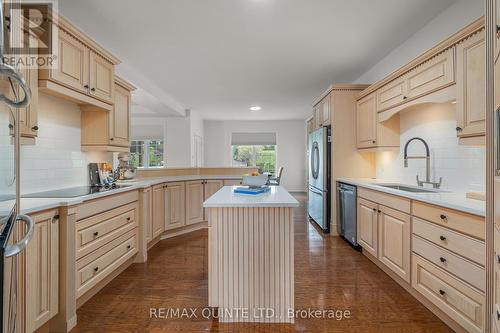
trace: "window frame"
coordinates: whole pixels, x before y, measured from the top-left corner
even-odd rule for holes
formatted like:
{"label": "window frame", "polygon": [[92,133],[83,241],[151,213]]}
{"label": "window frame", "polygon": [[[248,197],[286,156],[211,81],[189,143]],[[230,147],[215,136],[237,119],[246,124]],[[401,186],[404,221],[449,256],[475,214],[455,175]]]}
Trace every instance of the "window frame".
{"label": "window frame", "polygon": [[252,152],[251,165],[247,167],[254,168],[259,168],[256,164],[256,158],[257,160],[256,151],[256,147],[261,146],[274,146],[275,158],[275,168],[273,172],[272,173],[273,176],[276,175],[278,168],[278,145],[276,144],[267,144],[269,145],[263,144],[254,145],[250,144],[246,145],[241,144],[239,145],[235,145],[231,144],[230,149],[230,161],[231,167],[239,167],[233,164],[234,161],[233,158],[233,147],[238,146],[248,146],[252,147]]}
{"label": "window frame", "polygon": [[[164,147],[165,143],[165,139],[160,139],[150,138],[148,139],[132,139],[131,142],[131,147],[133,146],[132,142],[136,141],[137,142],[143,142],[143,152],[142,156],[143,160],[143,166],[139,166],[136,168],[140,169],[151,168],[165,168],[166,166],[165,152],[163,149],[162,154],[164,165],[162,166],[150,166],[150,150],[151,142],[156,141],[156,142],[160,142]],[[129,152],[130,154],[130,149]]]}

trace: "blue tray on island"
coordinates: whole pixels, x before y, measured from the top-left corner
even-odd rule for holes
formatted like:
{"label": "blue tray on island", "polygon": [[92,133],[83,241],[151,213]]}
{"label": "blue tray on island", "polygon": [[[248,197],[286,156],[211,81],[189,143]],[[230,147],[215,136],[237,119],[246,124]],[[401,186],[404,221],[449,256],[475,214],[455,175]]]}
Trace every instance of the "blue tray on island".
{"label": "blue tray on island", "polygon": [[245,186],[241,186],[233,189],[234,194],[235,193],[244,194],[256,195],[264,193],[270,192],[271,188],[269,186],[257,187]]}

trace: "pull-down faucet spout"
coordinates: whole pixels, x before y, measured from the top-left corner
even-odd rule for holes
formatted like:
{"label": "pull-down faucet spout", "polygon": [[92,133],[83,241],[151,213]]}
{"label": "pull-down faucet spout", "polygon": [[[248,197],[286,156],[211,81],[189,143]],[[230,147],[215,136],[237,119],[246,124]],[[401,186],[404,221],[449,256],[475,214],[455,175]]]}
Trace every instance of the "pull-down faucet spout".
{"label": "pull-down faucet spout", "polygon": [[[426,180],[420,182],[418,174],[416,177],[418,186],[422,186],[425,184],[431,184],[435,188],[439,188],[442,181],[442,177],[438,183],[430,181],[430,150],[428,145],[426,141],[419,137],[414,137],[407,141],[404,148],[404,167],[407,168],[409,159],[426,159]],[[409,144],[414,141],[418,141],[422,142],[425,147],[426,152],[425,156],[408,156],[408,148]]]}

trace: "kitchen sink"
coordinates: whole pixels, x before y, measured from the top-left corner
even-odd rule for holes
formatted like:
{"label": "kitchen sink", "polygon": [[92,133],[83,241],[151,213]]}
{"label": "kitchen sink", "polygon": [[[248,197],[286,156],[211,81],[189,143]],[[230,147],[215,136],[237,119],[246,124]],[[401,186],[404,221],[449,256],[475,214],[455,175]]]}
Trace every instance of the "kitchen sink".
{"label": "kitchen sink", "polygon": [[377,184],[377,186],[379,186],[407,192],[418,193],[434,193],[441,192],[440,190],[434,189],[425,189],[423,188],[399,184]]}

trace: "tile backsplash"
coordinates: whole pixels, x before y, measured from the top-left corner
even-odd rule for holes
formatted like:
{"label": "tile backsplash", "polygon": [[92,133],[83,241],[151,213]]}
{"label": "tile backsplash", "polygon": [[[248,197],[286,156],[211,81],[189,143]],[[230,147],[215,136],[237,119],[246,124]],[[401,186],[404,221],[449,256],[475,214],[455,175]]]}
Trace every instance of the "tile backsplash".
{"label": "tile backsplash", "polygon": [[80,108],[76,104],[44,94],[39,94],[38,113],[39,133],[34,146],[23,146],[21,150],[21,189],[22,193],[28,193],[88,184],[88,162],[112,162],[112,154],[96,152],[81,152]]}
{"label": "tile backsplash", "polygon": [[[485,191],[486,155],[485,146],[468,146],[460,145],[456,133],[456,109],[454,103],[436,104],[420,105],[401,112],[401,132],[400,139],[401,149],[397,151],[378,152],[376,157],[377,167],[377,178],[411,184],[416,184],[416,174],[425,181],[425,160],[409,159],[408,168],[404,168],[404,146],[408,140],[414,137],[421,137],[429,144],[431,159],[431,181],[439,181],[439,176],[443,178],[442,188],[457,191],[465,192],[470,190]],[[408,151],[408,155],[425,155],[425,149],[420,141],[415,141],[410,144]]]}

